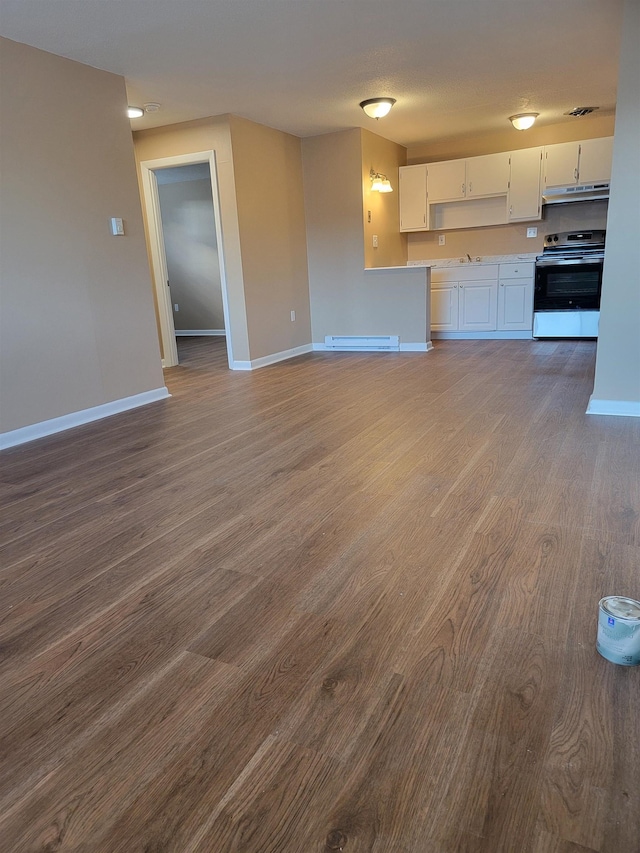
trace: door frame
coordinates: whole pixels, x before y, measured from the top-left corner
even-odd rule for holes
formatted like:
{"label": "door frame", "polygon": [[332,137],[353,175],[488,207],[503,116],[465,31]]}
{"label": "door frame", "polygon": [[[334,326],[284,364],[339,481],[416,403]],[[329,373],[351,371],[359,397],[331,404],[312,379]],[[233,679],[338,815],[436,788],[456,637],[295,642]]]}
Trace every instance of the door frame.
{"label": "door frame", "polygon": [[155,172],[165,168],[205,163],[209,164],[215,227],[219,262],[226,344],[229,368],[233,366],[233,354],[222,228],[220,208],[216,158],[215,150],[210,150],[140,162],[142,190],[148,228],[152,271],[157,302],[163,353],[163,367],[171,367],[178,364],[178,358],[174,320],[168,284],[168,272],[160,209],[158,186]]}

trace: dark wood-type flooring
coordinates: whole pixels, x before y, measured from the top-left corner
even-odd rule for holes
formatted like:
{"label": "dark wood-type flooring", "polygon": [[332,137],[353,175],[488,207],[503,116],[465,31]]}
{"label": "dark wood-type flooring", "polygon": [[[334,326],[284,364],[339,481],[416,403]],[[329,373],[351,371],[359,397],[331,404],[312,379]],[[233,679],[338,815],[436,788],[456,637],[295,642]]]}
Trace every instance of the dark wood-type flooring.
{"label": "dark wood-type flooring", "polygon": [[181,365],[166,372],[171,399],[3,453],[0,573],[0,848],[4,851],[231,853],[503,853],[636,853],[640,848],[640,669],[611,665],[594,651],[598,599],[607,593],[640,597],[640,420],[584,415],[593,384],[594,342],[514,341],[440,342],[430,354],[313,354],[246,374],[228,371],[223,341],[181,340]]}

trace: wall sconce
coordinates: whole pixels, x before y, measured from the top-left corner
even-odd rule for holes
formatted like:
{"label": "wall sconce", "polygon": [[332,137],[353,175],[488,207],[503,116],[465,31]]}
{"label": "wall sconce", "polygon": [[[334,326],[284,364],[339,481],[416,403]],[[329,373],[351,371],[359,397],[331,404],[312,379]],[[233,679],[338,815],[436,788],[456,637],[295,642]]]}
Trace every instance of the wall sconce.
{"label": "wall sconce", "polygon": [[371,191],[386,193],[392,192],[394,190],[386,176],[371,169],[370,172],[370,178],[372,183],[371,187]]}
{"label": "wall sconce", "polygon": [[533,126],[534,122],[539,115],[539,113],[533,112],[518,114],[509,117],[509,119],[516,130],[526,130]]}
{"label": "wall sconce", "polygon": [[359,105],[368,117],[378,119],[387,115],[396,102],[396,99],[388,97],[377,97],[364,100]]}

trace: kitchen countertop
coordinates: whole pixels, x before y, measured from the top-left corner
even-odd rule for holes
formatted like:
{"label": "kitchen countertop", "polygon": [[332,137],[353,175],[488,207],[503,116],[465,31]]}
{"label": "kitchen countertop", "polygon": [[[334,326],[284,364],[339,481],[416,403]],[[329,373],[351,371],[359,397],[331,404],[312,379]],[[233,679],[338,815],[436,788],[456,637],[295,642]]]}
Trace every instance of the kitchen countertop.
{"label": "kitchen countertop", "polygon": [[438,268],[456,267],[474,265],[483,265],[505,263],[530,262],[534,262],[539,253],[518,253],[520,254],[484,256],[472,256],[472,260],[470,263],[466,257],[462,261],[461,257],[413,261],[408,261],[407,267],[417,266],[419,267],[426,266]]}

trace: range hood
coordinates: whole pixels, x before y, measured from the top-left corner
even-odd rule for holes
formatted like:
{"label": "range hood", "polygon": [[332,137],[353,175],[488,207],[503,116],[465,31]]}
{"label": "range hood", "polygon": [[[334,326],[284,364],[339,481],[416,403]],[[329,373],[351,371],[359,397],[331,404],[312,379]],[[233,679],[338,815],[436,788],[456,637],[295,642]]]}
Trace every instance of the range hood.
{"label": "range hood", "polygon": [[595,184],[578,186],[554,187],[548,187],[543,194],[542,198],[543,204],[551,204],[608,199],[610,184],[608,182]]}

